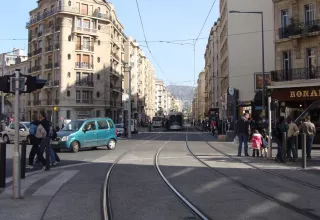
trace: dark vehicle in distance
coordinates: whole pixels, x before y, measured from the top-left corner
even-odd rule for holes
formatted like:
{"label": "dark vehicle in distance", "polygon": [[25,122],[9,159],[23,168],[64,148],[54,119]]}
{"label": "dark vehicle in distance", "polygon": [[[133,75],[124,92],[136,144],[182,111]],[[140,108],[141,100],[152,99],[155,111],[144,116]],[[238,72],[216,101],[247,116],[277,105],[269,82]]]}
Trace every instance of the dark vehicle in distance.
{"label": "dark vehicle in distance", "polygon": [[170,113],[168,117],[168,129],[171,130],[175,131],[177,130],[181,130],[183,129],[184,119],[183,114],[180,112],[172,112],[174,113]]}

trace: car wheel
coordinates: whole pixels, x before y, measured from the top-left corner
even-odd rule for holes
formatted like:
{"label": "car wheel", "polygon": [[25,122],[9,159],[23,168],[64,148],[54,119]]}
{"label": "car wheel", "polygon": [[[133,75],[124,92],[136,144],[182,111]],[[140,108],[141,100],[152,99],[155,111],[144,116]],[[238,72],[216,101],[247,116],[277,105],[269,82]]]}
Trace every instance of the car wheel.
{"label": "car wheel", "polygon": [[80,146],[79,142],[75,141],[73,143],[72,141],[71,148],[72,152],[77,153],[79,151],[80,147]]}
{"label": "car wheel", "polygon": [[116,147],[116,143],[115,139],[110,139],[107,146],[109,150],[114,150]]}
{"label": "car wheel", "polygon": [[3,141],[6,143],[10,143],[10,141],[8,135],[5,134],[3,137]]}

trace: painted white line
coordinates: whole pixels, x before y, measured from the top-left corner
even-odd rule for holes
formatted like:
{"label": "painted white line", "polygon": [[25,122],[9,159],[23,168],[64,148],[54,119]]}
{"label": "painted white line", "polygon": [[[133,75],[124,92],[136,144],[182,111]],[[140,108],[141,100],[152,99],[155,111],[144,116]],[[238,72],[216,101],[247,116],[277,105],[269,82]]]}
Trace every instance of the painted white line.
{"label": "painted white line", "polygon": [[[62,166],[58,166],[50,169],[54,171],[68,168],[80,166],[91,164],[94,162],[84,162],[82,163],[73,164]],[[37,170],[35,171],[34,171],[26,173],[26,178],[32,176],[36,175],[36,174],[48,172],[49,171]],[[7,177],[6,180],[6,184],[7,184],[13,181],[12,177]]]}
{"label": "painted white line", "polygon": [[76,175],[79,171],[80,170],[66,170],[68,171],[64,171],[55,177],[50,181],[44,185],[39,188],[32,196],[54,196],[62,186]]}
{"label": "painted white line", "polygon": [[[58,173],[58,171],[52,171],[50,172],[43,172],[35,175],[31,178],[22,179],[21,182],[21,195],[23,196],[27,189],[32,185],[38,181],[48,176],[53,175]],[[13,196],[12,195],[12,186],[10,186],[6,188],[0,196],[0,198],[3,197]]]}

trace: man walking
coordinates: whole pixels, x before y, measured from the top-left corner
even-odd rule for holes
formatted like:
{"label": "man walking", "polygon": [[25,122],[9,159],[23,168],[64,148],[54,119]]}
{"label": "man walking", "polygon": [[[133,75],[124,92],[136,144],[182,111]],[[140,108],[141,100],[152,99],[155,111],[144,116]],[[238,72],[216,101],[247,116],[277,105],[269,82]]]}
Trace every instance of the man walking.
{"label": "man walking", "polygon": [[310,159],[311,159],[311,151],[314,138],[314,137],[316,134],[316,130],[315,126],[310,120],[310,116],[306,116],[305,118],[305,122],[304,122],[300,125],[300,129],[303,131],[301,132],[306,134],[306,142],[307,158]]}
{"label": "man walking", "polygon": [[[295,137],[298,136],[299,133],[299,129],[297,125],[293,122],[291,117],[289,116],[287,117],[288,129],[288,137],[287,144],[288,142],[287,151],[287,158],[289,158],[289,160],[296,161],[297,159],[297,153],[295,143]],[[291,155],[291,151],[292,153],[292,158]]]}
{"label": "man walking", "polygon": [[241,156],[242,149],[242,145],[244,142],[244,152],[245,156],[249,156],[248,151],[248,145],[249,127],[249,120],[248,122],[249,117],[249,113],[245,113],[237,122],[237,125],[236,123],[237,128],[236,130],[239,141],[238,151],[238,155],[236,156]]}

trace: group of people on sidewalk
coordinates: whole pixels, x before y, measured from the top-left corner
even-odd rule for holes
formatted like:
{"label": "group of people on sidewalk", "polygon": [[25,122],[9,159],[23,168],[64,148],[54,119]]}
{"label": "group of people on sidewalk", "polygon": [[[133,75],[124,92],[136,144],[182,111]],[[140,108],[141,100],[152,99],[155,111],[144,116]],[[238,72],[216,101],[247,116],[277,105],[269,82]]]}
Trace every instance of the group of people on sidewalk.
{"label": "group of people on sidewalk", "polygon": [[[314,138],[316,134],[316,129],[314,124],[310,120],[310,116],[306,116],[304,121],[299,127],[295,124],[290,116],[286,119],[282,115],[278,120],[275,126],[272,130],[272,137],[278,147],[277,154],[275,158],[276,162],[284,162],[282,153],[283,133],[285,132],[287,137],[286,142],[286,155],[289,160],[293,161],[297,161],[296,137],[301,133],[306,133],[306,138],[307,158],[311,160],[311,151]],[[262,158],[263,155],[267,156],[268,142],[267,123],[262,123],[261,126],[258,126],[249,119],[249,113],[245,113],[236,123],[236,134],[238,138],[239,143],[238,148],[238,155],[236,156],[241,156],[242,148],[243,143],[244,145],[244,152],[245,156],[249,156],[248,149],[248,141],[250,140],[252,143],[253,154],[251,155],[255,158],[256,154],[259,158],[259,151]]]}
{"label": "group of people on sidewalk", "polygon": [[[46,115],[44,111],[41,111],[39,121],[36,115],[32,115],[32,122],[30,123],[30,127],[29,131],[30,135],[30,139],[32,146],[31,150],[29,154],[29,164],[26,168],[33,168],[33,166],[39,164],[40,162],[43,167],[44,170],[46,165],[46,160],[50,159],[50,166],[54,166],[58,163],[60,163],[60,159],[56,152],[49,146],[50,144],[50,139],[56,137],[56,134],[55,130],[51,124],[47,119]],[[50,158],[45,159],[43,155],[45,151],[46,147],[50,147]],[[37,156],[37,157],[35,161],[35,156]]]}

